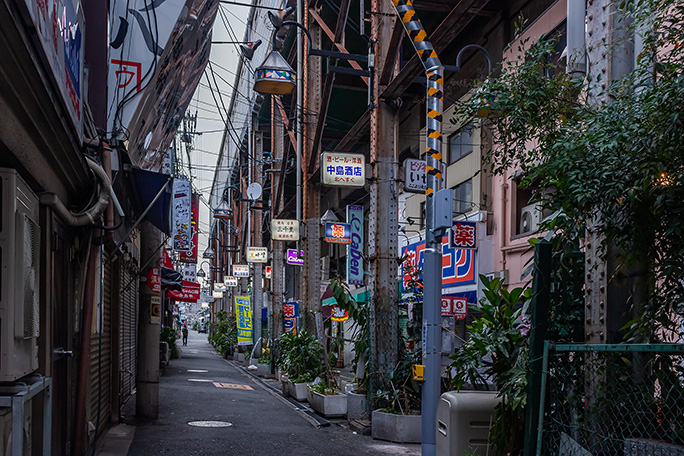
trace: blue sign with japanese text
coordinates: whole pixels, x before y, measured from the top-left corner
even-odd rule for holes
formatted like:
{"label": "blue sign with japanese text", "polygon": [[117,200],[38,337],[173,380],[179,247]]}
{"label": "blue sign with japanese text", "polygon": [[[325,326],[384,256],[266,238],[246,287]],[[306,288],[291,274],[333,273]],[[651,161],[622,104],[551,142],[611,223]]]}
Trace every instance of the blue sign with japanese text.
{"label": "blue sign with japanese text", "polygon": [[333,222],[326,222],[325,229],[325,241],[331,243],[351,244],[351,226],[349,223]]}

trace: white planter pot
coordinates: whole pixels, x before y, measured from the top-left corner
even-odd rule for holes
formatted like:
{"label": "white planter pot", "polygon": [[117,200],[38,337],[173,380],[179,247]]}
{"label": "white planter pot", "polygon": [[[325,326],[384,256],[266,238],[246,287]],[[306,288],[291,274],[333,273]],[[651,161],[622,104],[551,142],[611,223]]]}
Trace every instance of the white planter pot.
{"label": "white planter pot", "polygon": [[313,391],[309,389],[308,392],[308,400],[313,410],[326,417],[341,417],[346,415],[347,411],[347,396],[343,394],[325,395]]}
{"label": "white planter pot", "polygon": [[270,373],[270,366],[266,364],[256,364],[257,368],[257,369],[254,373],[258,376],[262,377]]}
{"label": "white planter pot", "polygon": [[421,443],[421,415],[402,415],[387,413],[376,410],[372,412],[372,438],[377,439],[401,443]]}
{"label": "white planter pot", "polygon": [[347,417],[349,420],[360,419],[367,419],[368,415],[368,402],[366,394],[362,394],[351,392],[346,393],[347,399]]}
{"label": "white planter pot", "polygon": [[239,363],[244,362],[245,356],[243,353],[238,353],[236,358]]}
{"label": "white planter pot", "polygon": [[288,381],[289,385],[289,394],[296,400],[300,402],[307,401],[308,383],[292,383]]}

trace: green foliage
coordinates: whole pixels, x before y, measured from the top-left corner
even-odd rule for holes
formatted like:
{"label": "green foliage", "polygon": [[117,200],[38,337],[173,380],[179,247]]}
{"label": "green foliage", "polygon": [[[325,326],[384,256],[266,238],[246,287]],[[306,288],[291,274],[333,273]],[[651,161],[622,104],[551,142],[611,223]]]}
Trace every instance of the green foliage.
{"label": "green foliage", "polygon": [[[537,190],[534,199],[553,212],[562,214],[554,227],[556,235],[575,245],[591,229],[600,239],[599,251],[606,255],[611,245],[611,262],[616,265],[610,280],[637,277],[638,289],[632,290],[632,319],[624,326],[630,339],[637,342],[675,340],[681,332],[678,314],[684,313],[684,261],[684,204],[684,155],[681,150],[684,138],[684,45],[684,5],[678,0],[624,0],[617,6],[635,19],[633,25],[644,37],[645,46],[634,71],[619,81],[603,81],[599,74],[588,74],[586,78],[577,78],[556,68],[553,36],[534,43],[522,42],[520,58],[504,63],[500,77],[484,82],[475,97],[458,105],[454,121],[461,122],[479,114],[489,114],[482,124],[490,132],[494,145],[486,157],[495,174],[519,168],[523,171],[522,185],[533,185]],[[614,43],[617,49],[625,43]]]}
{"label": "green foliage", "polygon": [[331,280],[330,287],[337,302],[339,307],[347,311],[350,317],[356,324],[355,330],[351,337],[353,340],[355,356],[352,362],[355,367],[361,358],[364,362],[364,379],[359,382],[359,389],[366,391],[368,384],[368,365],[370,349],[370,336],[369,319],[368,315],[369,309],[368,303],[358,303],[352,296],[346,283],[341,278],[337,277]]}
{"label": "green foliage", "polygon": [[478,304],[470,305],[469,310],[479,315],[468,328],[469,337],[455,354],[450,357],[453,361],[450,366],[456,373],[452,380],[454,386],[458,391],[466,384],[486,387],[490,383],[495,383],[502,399],[496,410],[496,419],[492,427],[490,437],[501,454],[520,454],[523,443],[523,434],[524,412],[526,403],[527,371],[529,356],[528,336],[529,324],[526,314],[530,299],[529,289],[517,288],[511,291],[505,290],[499,277],[490,281],[486,276],[479,276],[484,286],[483,292],[485,296]]}
{"label": "green foliage", "polygon": [[323,347],[314,335],[310,334],[302,330],[299,334],[287,333],[283,334],[279,339],[279,346],[280,356],[277,361],[277,367],[286,372],[293,383],[300,383],[313,381],[315,377],[322,375],[324,371],[324,367],[322,363]]}
{"label": "green foliage", "polygon": [[321,381],[313,385],[309,386],[310,389],[315,392],[324,395],[336,395],[341,394],[339,390],[335,387],[328,385],[325,381]]}
{"label": "green foliage", "polygon": [[234,348],[237,344],[237,337],[236,316],[231,316],[229,317],[226,311],[222,310],[216,314],[216,320],[213,324],[213,336],[210,337],[210,341],[223,357],[226,354],[232,354]]}
{"label": "green foliage", "polygon": [[421,404],[422,384],[413,379],[412,370],[412,365],[421,363],[422,354],[421,351],[422,344],[418,343],[417,348],[407,349],[403,340],[399,340],[400,348],[399,361],[395,369],[388,375],[380,379],[380,388],[373,394],[377,407],[388,413],[403,414],[410,414],[421,409]]}
{"label": "green foliage", "polygon": [[176,342],[178,334],[174,328],[170,326],[166,326],[161,330],[160,335],[160,341],[168,343],[169,349],[171,355],[171,359],[175,359],[179,358],[180,354],[179,349]]}
{"label": "green foliage", "polygon": [[263,348],[260,355],[258,359],[258,363],[267,365],[270,364],[271,356],[271,352],[269,348]]}

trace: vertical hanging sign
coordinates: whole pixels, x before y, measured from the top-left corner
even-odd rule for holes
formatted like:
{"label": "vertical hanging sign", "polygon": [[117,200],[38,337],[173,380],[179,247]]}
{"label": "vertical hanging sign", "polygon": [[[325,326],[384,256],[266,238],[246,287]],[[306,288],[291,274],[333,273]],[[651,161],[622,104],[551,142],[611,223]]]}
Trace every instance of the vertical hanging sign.
{"label": "vertical hanging sign", "polygon": [[289,302],[283,303],[283,312],[284,330],[287,334],[287,332],[297,333],[298,302],[296,301]]}
{"label": "vertical hanging sign", "polygon": [[237,337],[238,345],[252,345],[252,317],[250,301],[250,296],[236,296],[235,299],[236,319],[237,331]]}
{"label": "vertical hanging sign", "polygon": [[193,192],[191,202],[191,218],[190,222],[191,230],[191,240],[190,249],[187,251],[181,251],[179,258],[182,263],[197,263],[198,255],[198,229],[199,207],[199,194]]}
{"label": "vertical hanging sign", "polygon": [[191,185],[188,180],[180,179],[174,179],[173,186],[173,225],[172,229],[173,245],[173,250],[189,252],[191,245],[191,239],[192,235],[191,230]]}
{"label": "vertical hanging sign", "polygon": [[347,260],[346,275],[348,284],[363,285],[364,273],[363,251],[364,239],[363,206],[353,205],[346,206],[346,218],[351,227],[351,243],[347,245]]}

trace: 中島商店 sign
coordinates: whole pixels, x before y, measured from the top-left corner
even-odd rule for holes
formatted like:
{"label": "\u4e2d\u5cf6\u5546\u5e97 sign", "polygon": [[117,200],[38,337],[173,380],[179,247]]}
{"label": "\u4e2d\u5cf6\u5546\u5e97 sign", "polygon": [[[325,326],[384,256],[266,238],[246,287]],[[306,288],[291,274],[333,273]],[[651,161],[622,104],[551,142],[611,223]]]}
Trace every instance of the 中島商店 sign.
{"label": "\u4e2d\u5cf6\u5546\u5e97 sign", "polygon": [[353,154],[326,152],[321,155],[321,177],[323,185],[339,186],[362,187],[365,183],[365,157],[361,154]]}

